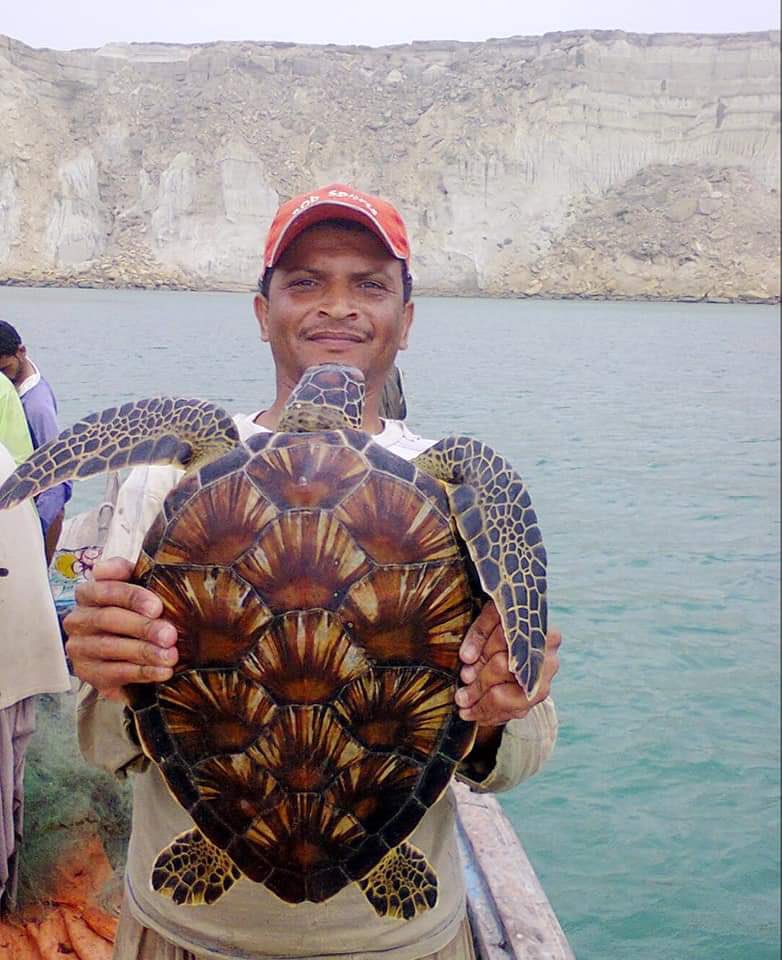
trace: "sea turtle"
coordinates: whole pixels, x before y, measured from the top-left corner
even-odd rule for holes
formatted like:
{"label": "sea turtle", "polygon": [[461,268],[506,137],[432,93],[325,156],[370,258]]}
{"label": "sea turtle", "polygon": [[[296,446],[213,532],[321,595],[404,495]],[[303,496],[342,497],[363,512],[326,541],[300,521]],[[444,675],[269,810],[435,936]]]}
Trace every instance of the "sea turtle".
{"label": "sea turtle", "polygon": [[445,438],[410,463],[392,454],[361,430],[364,376],[353,368],[329,364],[307,369],[286,405],[277,433],[259,433],[241,443],[232,418],[210,402],[156,397],[90,415],[33,454],[0,489],[0,508],[10,506],[54,484],[136,464],[176,464],[187,468],[145,538],[133,579],[157,593],[178,633],[179,664],[170,681],[128,688],[139,742],[195,825],[159,852],[151,876],[152,887],[181,904],[213,903],[243,876],[265,885],[287,903],[326,900],[355,881],[379,915],[409,919],[437,902],[437,877],[423,854],[406,839],[439,796],[474,741],[474,724],[461,720],[453,703],[459,672],[458,647],[485,593],[496,601],[508,640],[512,670],[530,695],[536,687],[545,646],[545,553],[528,493],[506,460],[475,439]]}

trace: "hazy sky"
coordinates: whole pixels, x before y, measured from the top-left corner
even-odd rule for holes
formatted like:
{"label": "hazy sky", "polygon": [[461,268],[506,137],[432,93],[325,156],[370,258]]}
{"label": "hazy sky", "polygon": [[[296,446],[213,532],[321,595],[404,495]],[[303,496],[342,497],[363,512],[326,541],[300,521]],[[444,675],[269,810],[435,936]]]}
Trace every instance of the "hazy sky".
{"label": "hazy sky", "polygon": [[363,0],[296,0],[273,3],[268,0],[128,0],[117,3],[105,0],[2,0],[0,16],[0,31],[30,45],[64,49],[99,46],[110,41],[152,41],[194,43],[215,40],[262,40],[379,45],[431,39],[477,40],[515,35],[535,35],[550,31],[586,28],[619,29],[637,32],[739,32],[779,28],[780,0],[573,0],[401,0],[380,3]]}

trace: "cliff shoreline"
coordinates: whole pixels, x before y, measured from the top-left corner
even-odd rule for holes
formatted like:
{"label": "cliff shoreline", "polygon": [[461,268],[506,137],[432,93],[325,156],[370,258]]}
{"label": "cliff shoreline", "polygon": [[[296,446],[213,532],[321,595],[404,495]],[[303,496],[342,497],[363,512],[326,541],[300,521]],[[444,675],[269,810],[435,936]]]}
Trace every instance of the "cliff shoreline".
{"label": "cliff shoreline", "polygon": [[0,105],[7,133],[0,144],[0,284],[247,290],[255,286],[264,230],[279,203],[317,183],[346,181],[393,198],[409,223],[418,291],[453,296],[779,302],[780,51],[778,31],[742,35],[638,34],[587,30],[471,43],[425,42],[379,48],[238,42],[183,46],[172,44],[110,44],[93,51],[37,50],[0,36]]}
{"label": "cliff shoreline", "polygon": [[[426,289],[415,289],[414,298],[426,297],[439,298],[481,298],[503,300],[510,300],[616,302],[649,302],[747,304],[773,305],[782,303],[780,296],[765,297],[749,294],[733,297],[709,296],[621,295],[606,293],[507,293],[490,295]],[[239,293],[250,295],[256,291],[256,286],[248,287],[210,285],[188,286],[162,280],[144,285],[138,284],[126,284],[122,285],[104,282],[99,279],[82,279],[70,282],[52,281],[31,281],[25,278],[3,277],[0,281],[0,287],[18,287],[28,289],[52,289],[137,290],[182,292]]]}

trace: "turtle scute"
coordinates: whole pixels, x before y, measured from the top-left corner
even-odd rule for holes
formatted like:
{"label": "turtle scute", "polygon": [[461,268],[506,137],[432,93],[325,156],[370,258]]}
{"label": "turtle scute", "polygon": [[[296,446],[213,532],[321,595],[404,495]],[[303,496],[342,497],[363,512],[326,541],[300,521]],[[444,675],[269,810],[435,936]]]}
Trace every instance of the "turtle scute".
{"label": "turtle scute", "polygon": [[[287,902],[300,902],[307,899],[306,883],[310,876],[346,860],[360,845],[368,834],[354,816],[328,803],[321,795],[309,793],[290,793],[274,808],[264,816],[257,819],[246,835],[248,841],[277,865],[265,882],[270,889]],[[343,876],[343,886],[348,878]]]}
{"label": "turtle scute", "polygon": [[178,745],[180,754],[186,761],[193,762],[215,755],[232,754],[245,750],[256,741],[276,711],[274,703],[262,688],[241,676],[236,670],[218,670],[202,671],[194,670],[179,675],[165,685],[159,695],[159,706],[164,724]]}
{"label": "turtle scute", "polygon": [[410,759],[392,754],[371,754],[361,763],[353,763],[342,771],[331,783],[324,793],[325,798],[335,806],[341,809],[351,810],[368,833],[375,833],[385,825],[400,808],[415,788],[421,773],[422,765]]}
{"label": "turtle scute", "polygon": [[265,810],[280,800],[281,786],[271,773],[258,764],[250,753],[251,748],[246,752],[209,757],[193,766],[194,781],[202,800],[212,805],[216,814],[227,823],[233,823],[239,831],[244,830]]}
{"label": "turtle scute", "polygon": [[371,663],[362,649],[354,644],[345,626],[339,617],[325,610],[294,611],[276,618],[261,635],[239,669],[246,676],[264,687],[278,704],[313,704],[331,700],[346,683],[368,670]]}
{"label": "turtle scute", "polygon": [[144,584],[159,596],[163,604],[163,615],[177,630],[179,636],[178,649],[179,653],[178,670],[194,667],[235,666],[237,660],[251,650],[272,618],[272,614],[248,583],[225,567],[185,568],[167,565],[157,565]]}
{"label": "turtle scute", "polygon": [[281,509],[310,508],[328,509],[333,507],[359,484],[368,471],[368,466],[363,458],[349,447],[322,445],[313,449],[307,442],[273,450],[264,457],[255,457],[248,467],[248,475],[258,488]]}
{"label": "turtle scute", "polygon": [[334,514],[376,564],[417,563],[424,559],[431,562],[452,559],[458,555],[458,549],[447,523],[431,502],[410,483],[377,472],[369,474],[365,482],[339,505]]}
{"label": "turtle scute", "polygon": [[376,670],[360,677],[347,686],[335,704],[335,709],[342,720],[371,751],[394,752],[426,761],[434,751],[441,733],[453,711],[453,699],[456,687],[455,681],[440,673],[422,668],[386,669]]}
{"label": "turtle scute", "polygon": [[[161,563],[216,564],[231,564],[255,544],[259,531],[278,514],[277,508],[257,490],[244,474],[235,472],[225,477],[222,483],[215,483],[198,490],[178,511],[167,529],[165,543],[158,552],[157,561]],[[169,509],[176,508],[167,503]]]}
{"label": "turtle scute", "polygon": [[241,558],[236,565],[237,573],[251,583],[270,608],[277,614],[299,609],[334,608],[349,585],[370,570],[368,559],[347,530],[328,510],[302,510],[283,513],[266,527],[253,550]]}
{"label": "turtle scute", "polygon": [[473,619],[473,604],[463,566],[457,561],[442,564],[392,565],[374,568],[368,575],[353,584],[347,592],[340,611],[372,660],[382,664],[423,664],[448,671],[452,669],[457,657],[460,641]]}
{"label": "turtle scute", "polygon": [[291,793],[320,793],[346,768],[369,756],[368,751],[348,733],[328,706],[290,707],[279,711],[264,737],[259,738],[248,750],[248,756],[268,772]]}

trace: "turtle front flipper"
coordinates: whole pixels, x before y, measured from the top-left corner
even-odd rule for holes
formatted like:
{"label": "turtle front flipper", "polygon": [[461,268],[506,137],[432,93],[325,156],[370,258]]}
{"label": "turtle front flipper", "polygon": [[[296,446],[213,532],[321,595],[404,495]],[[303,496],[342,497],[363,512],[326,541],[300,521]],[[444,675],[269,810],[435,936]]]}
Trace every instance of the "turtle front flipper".
{"label": "turtle front flipper", "polygon": [[403,842],[388,853],[370,873],[357,883],[379,916],[408,920],[436,905],[438,893],[438,880],[435,872],[421,851],[408,842]]}
{"label": "turtle front flipper", "polygon": [[281,415],[277,428],[279,432],[314,432],[349,428],[361,430],[365,389],[365,379],[363,373],[356,368],[338,364],[321,364],[306,369],[290,395]]}
{"label": "turtle front flipper", "polygon": [[162,465],[196,468],[232,449],[241,441],[232,418],[221,408],[209,402],[183,398],[149,398],[92,414],[61,433],[57,438],[39,447],[0,488],[0,509],[11,507],[62,482],[85,478],[139,464]]}
{"label": "turtle front flipper", "polygon": [[151,878],[152,888],[181,905],[212,904],[225,894],[242,875],[225,852],[206,839],[196,828],[178,835],[170,845],[162,850],[154,863]]}
{"label": "turtle front flipper", "polygon": [[483,589],[496,603],[509,649],[509,666],[528,697],[533,697],[540,678],[540,669],[544,658],[547,623],[546,590],[546,553],[529,495],[522,480],[504,458],[479,441],[466,437],[451,437],[442,440],[414,459],[413,463],[424,472],[455,486],[449,490],[449,500],[458,529],[476,569]]}

